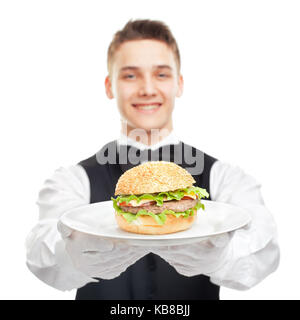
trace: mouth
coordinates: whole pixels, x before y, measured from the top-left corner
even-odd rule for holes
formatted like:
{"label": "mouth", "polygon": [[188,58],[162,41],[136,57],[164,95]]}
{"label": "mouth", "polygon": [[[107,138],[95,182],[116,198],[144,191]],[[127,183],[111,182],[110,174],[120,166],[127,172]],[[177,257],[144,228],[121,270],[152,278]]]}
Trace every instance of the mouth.
{"label": "mouth", "polygon": [[151,114],[155,112],[160,108],[162,104],[160,103],[149,103],[145,104],[132,104],[133,107],[139,112],[147,114]]}

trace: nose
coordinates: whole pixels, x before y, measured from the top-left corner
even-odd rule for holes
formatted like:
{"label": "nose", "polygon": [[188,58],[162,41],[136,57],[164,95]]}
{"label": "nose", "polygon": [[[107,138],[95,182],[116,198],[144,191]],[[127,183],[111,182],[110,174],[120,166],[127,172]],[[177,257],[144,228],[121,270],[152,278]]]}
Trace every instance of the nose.
{"label": "nose", "polygon": [[140,81],[139,95],[144,96],[155,96],[157,92],[157,90],[155,84],[153,80],[150,76],[146,76]]}

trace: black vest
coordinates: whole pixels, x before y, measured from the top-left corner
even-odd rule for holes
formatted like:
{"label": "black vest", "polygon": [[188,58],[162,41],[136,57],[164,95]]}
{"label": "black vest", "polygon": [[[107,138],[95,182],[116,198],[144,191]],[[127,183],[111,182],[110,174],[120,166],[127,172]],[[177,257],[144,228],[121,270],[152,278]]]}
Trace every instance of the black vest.
{"label": "black vest", "polygon": [[[81,300],[85,299],[94,300],[147,300],[151,299],[158,300],[186,300],[219,299],[219,287],[210,282],[209,277],[203,275],[199,275],[188,277],[180,274],[169,264],[159,256],[153,253],[149,253],[137,261],[117,277],[109,280],[100,278],[98,283],[92,282],[77,290],[76,300]],[[129,168],[119,163],[118,153],[116,163],[99,164],[97,153],[91,157],[78,163],[86,170],[90,183],[90,203],[105,201],[109,200],[114,194],[116,184],[120,176]],[[202,152],[195,148],[181,142],[177,145],[171,145],[171,159],[165,159],[161,146],[157,151],[158,158],[153,160],[165,160],[175,162],[174,155],[174,148],[190,148],[193,155],[198,154],[202,156],[203,170],[201,174],[193,175],[196,182],[194,185],[204,188],[209,192],[209,178],[211,168],[216,159]],[[190,165],[183,160],[179,165],[189,170]],[[116,140],[110,143],[110,145],[117,146]],[[147,149],[148,155],[153,151]]]}

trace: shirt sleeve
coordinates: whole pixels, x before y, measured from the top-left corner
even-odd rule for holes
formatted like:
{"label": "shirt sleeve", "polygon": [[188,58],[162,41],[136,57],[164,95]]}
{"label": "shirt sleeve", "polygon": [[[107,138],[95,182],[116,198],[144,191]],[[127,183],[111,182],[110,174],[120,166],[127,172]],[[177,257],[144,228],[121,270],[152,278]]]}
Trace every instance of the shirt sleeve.
{"label": "shirt sleeve", "polygon": [[232,237],[229,244],[230,248],[230,254],[226,263],[218,270],[209,274],[211,282],[221,286],[241,290],[245,290],[251,288],[277,269],[280,258],[280,252],[277,239],[277,228],[273,217],[265,205],[262,196],[260,183],[251,176],[245,173],[241,168],[232,166],[227,163],[216,161],[211,169],[210,178],[210,195],[212,200],[232,204],[246,209],[251,216],[252,220],[246,227],[236,230],[232,232]]}
{"label": "shirt sleeve", "polygon": [[89,277],[75,269],[65,249],[65,243],[56,227],[59,219],[66,211],[79,206],[89,204],[90,190],[89,180],[83,168],[79,165],[58,168],[51,177],[45,181],[38,195],[37,204],[39,208],[39,218],[37,223],[30,232],[26,239],[26,264],[30,271],[42,281],[53,287],[63,291],[81,287],[90,282],[97,282],[97,280]]}

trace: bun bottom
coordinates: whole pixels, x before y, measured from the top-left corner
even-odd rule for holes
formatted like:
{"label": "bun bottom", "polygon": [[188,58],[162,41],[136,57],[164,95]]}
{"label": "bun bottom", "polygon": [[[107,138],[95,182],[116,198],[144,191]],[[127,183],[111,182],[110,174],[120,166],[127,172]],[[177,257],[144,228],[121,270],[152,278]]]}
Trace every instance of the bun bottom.
{"label": "bun bottom", "polygon": [[115,216],[117,224],[121,229],[131,233],[156,235],[173,233],[185,230],[189,228],[195,221],[197,217],[197,210],[195,209],[194,215],[187,218],[181,217],[183,216],[177,217],[171,214],[167,214],[165,223],[163,225],[159,225],[151,216],[145,215],[140,215],[137,219],[140,225],[132,223],[128,223],[122,215],[118,215],[115,211]]}

